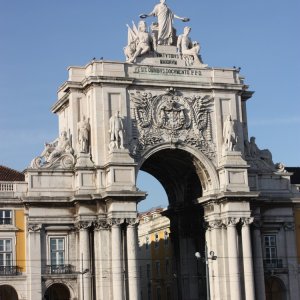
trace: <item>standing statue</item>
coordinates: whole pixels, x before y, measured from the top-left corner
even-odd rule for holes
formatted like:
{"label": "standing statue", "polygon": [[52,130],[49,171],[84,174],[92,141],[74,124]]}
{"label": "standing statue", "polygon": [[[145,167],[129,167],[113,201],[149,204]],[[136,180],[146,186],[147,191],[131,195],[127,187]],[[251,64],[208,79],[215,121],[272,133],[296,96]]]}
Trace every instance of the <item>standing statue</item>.
{"label": "standing statue", "polygon": [[158,21],[158,34],[157,43],[160,45],[172,45],[173,41],[173,22],[174,18],[181,20],[184,22],[188,22],[190,18],[186,18],[180,17],[174,14],[171,10],[166,4],[166,0],[160,0],[160,3],[156,5],[151,13],[147,14],[142,14],[141,13],[140,18],[146,18],[152,16],[153,16],[157,17]]}
{"label": "standing statue", "polygon": [[224,151],[234,151],[236,150],[237,140],[237,136],[235,132],[234,126],[234,122],[231,117],[231,115],[228,115],[224,123],[223,130],[223,146]]}
{"label": "standing statue", "polygon": [[[135,45],[136,43],[135,51],[132,57],[130,57],[130,54],[126,55],[128,59],[128,62],[133,62],[137,57],[146,53],[150,51],[151,47],[152,38],[150,34],[147,31],[147,26],[145,21],[140,21],[138,27],[138,33],[135,39]],[[129,44],[130,46],[130,41]]]}
{"label": "standing statue", "polygon": [[89,151],[89,138],[90,126],[89,121],[87,121],[85,117],[84,115],[82,121],[78,122],[77,129],[78,127],[78,140],[79,148],[81,153],[88,153]]}
{"label": "standing statue", "polygon": [[118,111],[116,111],[115,115],[112,116],[109,121],[109,130],[111,143],[110,144],[110,149],[114,149],[115,148],[119,149],[124,149],[124,136],[123,132],[124,128],[123,127],[123,123]]}
{"label": "standing statue", "polygon": [[177,45],[178,52],[183,55],[189,55],[193,56],[193,58],[194,62],[198,62],[201,63],[200,59],[199,59],[198,55],[200,51],[200,44],[197,42],[192,42],[191,37],[190,39],[189,35],[191,28],[187,26],[185,27],[184,28],[184,33],[178,36]]}

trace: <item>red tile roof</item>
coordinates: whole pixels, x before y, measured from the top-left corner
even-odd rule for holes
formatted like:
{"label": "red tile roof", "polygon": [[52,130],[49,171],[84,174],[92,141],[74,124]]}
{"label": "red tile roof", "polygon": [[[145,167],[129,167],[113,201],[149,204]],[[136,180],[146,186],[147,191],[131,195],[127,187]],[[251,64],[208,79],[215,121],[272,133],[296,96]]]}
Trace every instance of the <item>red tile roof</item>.
{"label": "red tile roof", "polygon": [[4,166],[0,165],[0,181],[24,181],[25,179],[25,175],[22,173]]}

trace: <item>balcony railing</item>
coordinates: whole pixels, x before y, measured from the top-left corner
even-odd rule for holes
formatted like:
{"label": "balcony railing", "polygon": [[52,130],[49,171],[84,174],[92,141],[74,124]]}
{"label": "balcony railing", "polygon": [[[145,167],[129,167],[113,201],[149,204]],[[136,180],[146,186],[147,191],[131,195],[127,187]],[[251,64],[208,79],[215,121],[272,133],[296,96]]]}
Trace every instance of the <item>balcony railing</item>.
{"label": "balcony railing", "polygon": [[64,265],[47,265],[46,268],[45,273],[48,274],[71,274],[76,273],[75,268],[75,266],[68,264]]}
{"label": "balcony railing", "polygon": [[283,264],[282,259],[264,259],[264,268],[267,269],[272,269],[283,268]]}
{"label": "balcony railing", "polygon": [[21,268],[17,266],[0,266],[0,276],[13,276],[20,275],[21,273]]}

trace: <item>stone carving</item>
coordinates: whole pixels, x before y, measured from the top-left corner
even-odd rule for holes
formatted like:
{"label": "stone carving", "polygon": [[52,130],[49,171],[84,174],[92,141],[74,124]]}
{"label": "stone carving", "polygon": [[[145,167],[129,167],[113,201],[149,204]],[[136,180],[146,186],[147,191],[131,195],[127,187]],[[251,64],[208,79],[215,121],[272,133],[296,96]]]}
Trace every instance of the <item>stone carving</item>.
{"label": "stone carving", "polygon": [[98,220],[94,222],[93,221],[94,227],[98,230],[105,230],[109,229],[111,225],[109,223],[106,219],[100,219]]}
{"label": "stone carving", "polygon": [[242,226],[248,226],[254,222],[254,218],[252,217],[243,217],[240,219]]}
{"label": "stone carving", "polygon": [[229,217],[224,219],[223,220],[223,224],[227,227],[231,226],[235,226],[240,222],[240,218],[233,217]]}
{"label": "stone carving", "polygon": [[[177,44],[177,48],[178,52],[182,55],[184,60],[186,61],[186,65],[189,66],[193,65],[195,61],[196,62],[201,63],[201,62],[198,55],[200,51],[200,44],[195,41],[193,43],[189,36],[191,29],[191,28],[187,26],[185,27],[184,28],[184,33],[178,36]],[[192,57],[192,62],[191,60]]]}
{"label": "stone carving", "polygon": [[115,149],[124,149],[124,132],[123,134],[124,128],[122,119],[119,114],[119,111],[116,111],[115,115],[111,116],[111,117],[109,121],[109,127],[110,139],[109,150],[112,151]]}
{"label": "stone carving", "polygon": [[139,219],[137,218],[128,218],[127,217],[126,222],[129,226],[135,226],[139,223]]}
{"label": "stone carving", "polygon": [[215,220],[207,222],[207,229],[209,230],[216,229],[220,229],[222,228],[224,224],[223,224],[222,220]]}
{"label": "stone carving", "polygon": [[127,24],[128,28],[128,45],[124,48],[124,52],[126,57],[126,61],[131,62],[135,61],[136,58],[150,51],[152,47],[152,38],[150,34],[148,33],[147,28],[146,22],[142,21],[140,21],[137,30],[135,25],[133,22],[133,29],[131,29]]}
{"label": "stone carving", "polygon": [[180,17],[174,14],[171,10],[166,4],[166,0],[160,0],[160,3],[156,5],[151,13],[147,14],[141,14],[140,17],[142,18],[146,18],[152,16],[158,17],[157,18],[158,23],[157,21],[158,30],[157,37],[155,37],[155,40],[157,40],[157,44],[162,45],[172,45],[174,41],[174,35],[175,37],[173,26],[173,22],[174,18],[181,20],[185,22],[189,21],[189,18],[186,18]]}
{"label": "stone carving", "polygon": [[224,155],[226,151],[236,151],[237,149],[237,136],[235,132],[234,123],[234,122],[231,117],[229,114],[224,122],[223,129],[223,153]]}
{"label": "stone carving", "polygon": [[250,137],[250,142],[246,141],[245,142],[245,153],[246,159],[250,164],[253,169],[257,169],[264,172],[272,172],[276,171],[274,164],[272,160],[272,156],[271,152],[267,149],[260,150],[256,144],[255,141],[255,137]]}
{"label": "stone carving", "polygon": [[75,225],[75,227],[79,230],[85,230],[89,229],[92,225],[93,223],[90,221],[78,221]]}
{"label": "stone carving", "polygon": [[79,151],[82,153],[88,153],[89,151],[89,141],[90,125],[88,119],[87,121],[84,115],[82,121],[78,122],[78,126],[77,124],[78,130],[78,137]]}
{"label": "stone carving", "polygon": [[111,226],[119,226],[124,223],[125,220],[122,218],[110,218],[112,219],[108,219],[108,224]]}
{"label": "stone carving", "polygon": [[284,164],[280,162],[281,163],[276,163],[275,166],[277,172],[282,173],[287,173],[287,171],[285,169],[285,165]]}
{"label": "stone carving", "polygon": [[134,109],[132,110],[133,128],[133,138],[130,143],[130,150],[132,155],[137,156],[146,149],[161,143],[168,142],[174,144],[189,144],[199,149],[212,160],[215,154],[215,146],[212,139],[211,117],[210,117],[212,102],[213,98],[209,95],[203,96],[198,95],[190,97],[185,97],[175,90],[171,88],[163,94],[153,95],[149,92],[137,91],[130,92],[130,96]]}
{"label": "stone carving", "polygon": [[60,137],[50,143],[45,143],[45,148],[40,156],[36,157],[31,163],[31,168],[64,168],[68,169],[73,167],[75,163],[75,159],[72,152],[74,152],[69,139],[66,131],[62,131]]}
{"label": "stone carving", "polygon": [[28,232],[38,232],[42,229],[42,225],[40,224],[33,224],[29,223],[27,226]]}
{"label": "stone carving", "polygon": [[287,222],[283,224],[283,227],[285,231],[294,231],[295,229],[295,224],[291,222]]}

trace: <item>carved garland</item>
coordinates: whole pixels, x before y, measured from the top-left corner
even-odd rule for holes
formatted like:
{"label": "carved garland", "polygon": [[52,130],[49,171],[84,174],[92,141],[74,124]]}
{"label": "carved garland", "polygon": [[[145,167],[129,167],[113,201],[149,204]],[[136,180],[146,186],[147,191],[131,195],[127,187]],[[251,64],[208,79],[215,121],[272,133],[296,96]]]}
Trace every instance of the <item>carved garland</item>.
{"label": "carved garland", "polygon": [[173,89],[168,89],[166,93],[154,96],[149,92],[134,91],[130,95],[131,102],[133,103],[132,117],[133,121],[133,138],[130,143],[130,150],[132,155],[138,157],[145,150],[161,143],[169,142],[172,144],[186,144],[191,145],[201,150],[209,159],[214,159],[215,155],[215,147],[212,136],[211,114],[213,102],[213,98],[208,95],[203,97],[198,95],[190,97],[185,97]]}

